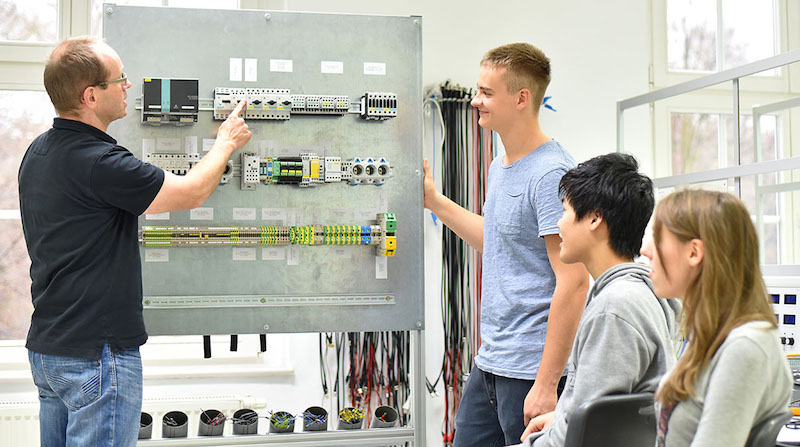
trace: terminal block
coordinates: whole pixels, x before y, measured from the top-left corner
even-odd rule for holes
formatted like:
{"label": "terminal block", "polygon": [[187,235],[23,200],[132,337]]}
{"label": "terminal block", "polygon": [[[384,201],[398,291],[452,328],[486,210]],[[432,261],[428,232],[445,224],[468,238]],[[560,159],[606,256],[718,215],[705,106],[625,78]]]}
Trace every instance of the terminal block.
{"label": "terminal block", "polygon": [[342,180],[342,163],[340,157],[324,157],[324,182],[329,183],[334,182],[338,182]]}
{"label": "terminal block", "polygon": [[259,170],[260,164],[259,158],[256,153],[242,152],[240,156],[241,158],[241,189],[246,190],[254,190],[259,183],[260,179],[260,174]]}
{"label": "terminal block", "polygon": [[376,217],[377,225],[322,225],[318,224],[305,226],[263,226],[241,227],[224,226],[212,227],[189,227],[143,226],[141,233],[141,244],[147,247],[189,247],[212,246],[261,246],[306,245],[312,246],[329,245],[354,245],[375,246],[377,255],[390,257],[396,255],[397,241],[395,234],[396,220],[393,213],[379,213]]}
{"label": "terminal block", "polygon": [[291,113],[296,114],[317,114],[344,115],[349,111],[350,105],[350,101],[349,97],[341,95],[300,95],[296,94],[291,96],[292,100],[292,109]]}
{"label": "terminal block", "polygon": [[143,161],[163,169],[176,175],[185,175],[200,159],[199,155],[195,154],[177,153],[145,153],[143,156]]}
{"label": "terminal block", "polygon": [[392,168],[388,161],[384,157],[374,158],[370,157],[366,158],[362,158],[356,157],[348,161],[346,166],[349,170],[350,174],[347,179],[351,185],[364,184],[369,184],[382,185],[386,180],[392,176]]}
{"label": "terminal block", "polygon": [[383,92],[366,92],[361,99],[361,116],[368,120],[385,120],[393,118],[397,116],[397,96],[395,93]]}
{"label": "terminal block", "polygon": [[379,256],[385,256],[390,257],[395,255],[397,246],[397,242],[395,234],[397,222],[394,213],[379,213],[377,217],[378,224],[382,236],[379,243],[376,248],[376,254]]}
{"label": "terminal block", "polygon": [[142,89],[142,110],[141,117],[142,123],[154,125],[168,124],[177,125],[191,125],[197,122],[199,108],[198,99],[198,79],[144,78]]}

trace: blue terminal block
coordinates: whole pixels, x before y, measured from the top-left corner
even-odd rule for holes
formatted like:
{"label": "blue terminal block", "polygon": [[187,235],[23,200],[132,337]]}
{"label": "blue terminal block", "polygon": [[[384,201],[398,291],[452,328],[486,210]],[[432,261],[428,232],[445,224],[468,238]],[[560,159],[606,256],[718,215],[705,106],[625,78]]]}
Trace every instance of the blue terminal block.
{"label": "blue terminal block", "polygon": [[361,234],[364,235],[370,235],[371,233],[371,227],[369,226],[361,226]]}
{"label": "blue terminal block", "polygon": [[361,244],[364,245],[369,245],[371,242],[371,236],[362,236],[361,239]]}

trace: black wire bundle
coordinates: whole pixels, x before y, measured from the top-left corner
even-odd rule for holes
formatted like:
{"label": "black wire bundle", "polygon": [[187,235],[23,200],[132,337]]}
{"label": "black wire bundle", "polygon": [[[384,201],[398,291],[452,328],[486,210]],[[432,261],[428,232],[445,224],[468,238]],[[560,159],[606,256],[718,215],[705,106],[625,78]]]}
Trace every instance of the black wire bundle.
{"label": "black wire bundle", "polygon": [[[398,413],[401,425],[407,424],[409,416],[403,409],[404,403],[408,400],[410,393],[409,379],[410,357],[410,335],[408,331],[379,332],[328,334],[320,337],[320,356],[323,390],[327,393],[328,385],[325,376],[325,357],[323,344],[336,349],[337,363],[336,372],[332,379],[334,383],[334,393],[337,397],[337,412],[348,406],[365,409],[367,418],[371,417],[371,408],[384,405],[393,407]],[[346,383],[347,391],[343,390]]]}
{"label": "black wire bundle", "polygon": [[[455,417],[464,383],[473,364],[473,358],[479,345],[479,333],[478,320],[480,297],[480,255],[472,250],[464,241],[445,226],[442,236],[442,272],[441,301],[444,336],[444,350],[441,370],[434,384],[428,383],[429,392],[434,393],[439,380],[443,381],[445,389],[445,413],[443,425],[443,440],[445,444],[451,444],[455,427]],[[444,129],[444,142],[441,155],[441,177],[442,193],[459,205],[478,214],[482,214],[489,165],[491,161],[491,132],[482,130],[477,124],[477,115],[471,107],[472,91],[447,82],[441,85],[441,98],[436,98],[441,108],[441,118]]]}

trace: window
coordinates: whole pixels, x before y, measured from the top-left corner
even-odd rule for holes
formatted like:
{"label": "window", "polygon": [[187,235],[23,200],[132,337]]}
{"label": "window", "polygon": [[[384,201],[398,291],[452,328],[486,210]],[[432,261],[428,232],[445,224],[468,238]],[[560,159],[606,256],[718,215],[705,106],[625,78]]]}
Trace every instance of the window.
{"label": "window", "polygon": [[2,0],[0,4],[0,16],[4,17],[0,24],[0,40],[11,41],[52,43],[58,41],[58,13],[57,0]]}
{"label": "window", "polygon": [[[651,87],[659,89],[774,56],[799,46],[800,38],[794,28],[800,26],[792,19],[798,12],[796,3],[789,0],[767,0],[756,2],[741,0],[653,0],[653,53]],[[653,173],[655,178],[694,173],[736,165],[735,147],[736,127],[734,121],[732,83],[728,82],[655,102],[651,108]],[[800,155],[792,141],[792,132],[798,133],[797,108],[762,114],[757,124],[752,121],[757,110],[777,110],[770,106],[800,95],[800,84],[793,80],[800,64],[765,71],[740,79],[738,88],[740,164],[780,159]],[[775,173],[740,177],[737,189],[735,178],[692,186],[725,190],[739,194],[750,211],[760,236],[762,264],[800,264],[800,249],[796,248],[798,239],[799,205],[798,179],[796,172],[784,171]]]}
{"label": "window", "polygon": [[0,303],[0,340],[17,339],[24,339],[27,333],[32,311],[29,270],[30,264],[20,222],[17,177],[19,165],[28,146],[33,139],[50,127],[55,113],[47,95],[43,92],[21,91],[0,91],[0,114],[3,118],[0,122],[0,140],[5,141],[4,150],[0,152],[0,294],[3,298]]}
{"label": "window", "polygon": [[[778,47],[777,13],[776,0],[768,0],[756,2],[744,0],[667,0],[667,21],[668,65],[670,71],[712,72],[734,67],[775,55]],[[761,75],[774,76],[778,74],[778,70],[769,70]]]}

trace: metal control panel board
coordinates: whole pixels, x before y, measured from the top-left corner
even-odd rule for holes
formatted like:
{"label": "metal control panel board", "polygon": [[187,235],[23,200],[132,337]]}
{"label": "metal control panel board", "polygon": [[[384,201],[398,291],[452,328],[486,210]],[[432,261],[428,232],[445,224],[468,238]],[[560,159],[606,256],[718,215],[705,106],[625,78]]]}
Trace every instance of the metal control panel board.
{"label": "metal control panel board", "polygon": [[[259,99],[260,110],[248,109],[252,140],[233,156],[223,182],[200,208],[140,217],[140,228],[148,227],[155,238],[167,233],[152,227],[187,228],[224,228],[227,245],[179,246],[141,246],[145,322],[150,335],[168,335],[335,331],[422,330],[423,326],[423,250],[421,18],[241,10],[217,10],[107,5],[103,7],[103,37],[119,53],[132,86],[128,91],[127,116],[111,124],[108,132],[136,156],[183,176],[207,151],[221,122],[214,109],[215,91],[218,105],[237,92]],[[396,219],[395,241],[389,256],[378,256],[374,245],[335,245],[349,236],[317,237],[327,245],[316,245],[302,232],[304,244],[268,245],[236,245],[239,227],[312,229],[345,226],[374,229],[384,225],[376,217],[389,213]],[[166,104],[172,79],[197,80],[197,119],[171,116],[174,104]],[[265,181],[269,160],[283,161],[284,175],[318,176],[303,185]],[[148,121],[142,111],[145,80],[163,105]],[[368,159],[383,160],[392,168],[378,166],[380,181],[354,182],[346,169],[355,169],[355,176],[372,175]],[[160,92],[155,92],[154,80],[159,79]]]}

